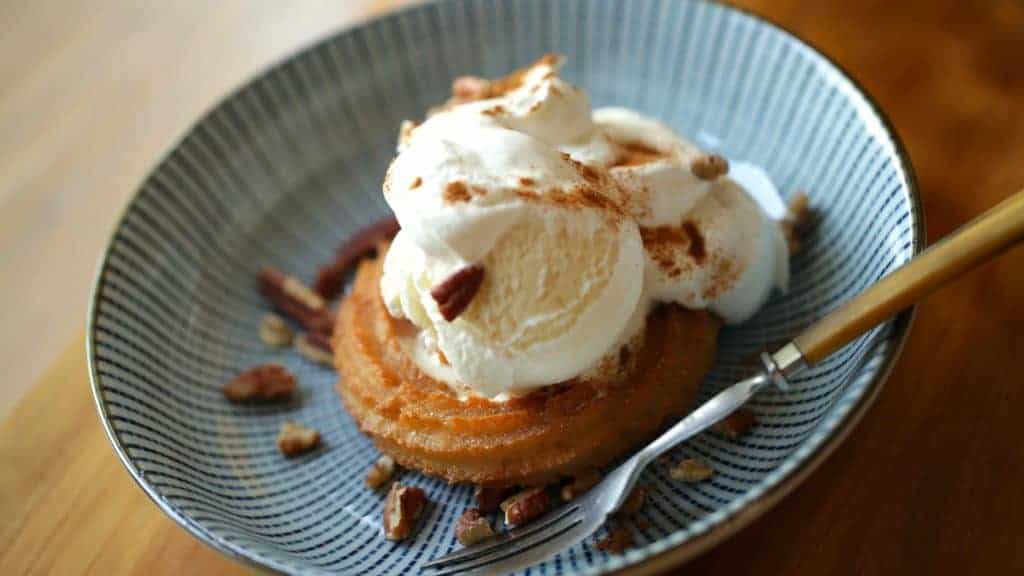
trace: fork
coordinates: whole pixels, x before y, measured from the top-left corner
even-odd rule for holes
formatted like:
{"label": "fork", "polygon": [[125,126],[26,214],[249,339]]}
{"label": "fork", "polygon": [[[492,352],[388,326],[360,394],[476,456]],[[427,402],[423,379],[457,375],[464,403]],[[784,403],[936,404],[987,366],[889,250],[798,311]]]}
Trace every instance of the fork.
{"label": "fork", "polygon": [[421,567],[435,570],[431,576],[457,574],[494,574],[520,569],[542,561],[594,533],[624,502],[645,467],[671,448],[701,432],[732,413],[764,388],[773,387],[784,393],[790,389],[789,378],[825,358],[858,336],[934,291],[948,282],[1005,251],[1024,238],[1024,190],[1021,190],[948,236],[835,311],[822,318],[775,352],[761,354],[763,370],[721,391],[605,476],[601,482],[579,497],[524,526],[510,530],[485,542],[424,563]]}

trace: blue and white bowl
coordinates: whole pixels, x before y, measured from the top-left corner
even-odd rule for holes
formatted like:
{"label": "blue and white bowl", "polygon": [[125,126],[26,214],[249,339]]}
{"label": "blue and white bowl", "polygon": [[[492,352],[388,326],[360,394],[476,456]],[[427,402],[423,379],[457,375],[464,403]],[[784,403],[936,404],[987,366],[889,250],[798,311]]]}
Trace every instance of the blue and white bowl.
{"label": "blue and white bowl", "polygon": [[[794,264],[790,292],[777,298],[750,323],[724,331],[717,365],[702,387],[701,400],[743,375],[745,358],[765,344],[781,342],[914,256],[924,242],[922,215],[910,165],[894,133],[872,102],[844,73],[801,40],[750,15],[714,4],[671,0],[635,1],[460,0],[415,7],[337,34],[280,63],[242,88],[199,121],[147,177],[118,224],[96,280],[88,325],[88,355],[96,402],[110,439],[132,476],[161,509],[193,535],[231,557],[285,573],[414,573],[421,562],[455,549],[452,524],[471,498],[470,489],[405,471],[402,480],[425,488],[433,504],[413,541],[399,544],[385,540],[380,531],[381,496],[363,487],[364,474],[378,454],[356,428],[334,392],[335,373],[287,351],[267,350],[257,338],[259,320],[268,310],[254,283],[260,265],[269,264],[308,279],[352,231],[388,213],[379,188],[402,119],[415,118],[447,96],[451,79],[460,74],[500,75],[551,51],[568,55],[565,76],[590,92],[595,105],[625,105],[661,119],[710,150],[763,166],[786,196],[805,188],[822,219]],[[650,501],[635,521],[638,546],[618,557],[595,549],[599,535],[528,571],[535,574],[603,573],[624,568],[643,572],[691,557],[747,524],[796,486],[842,440],[877,395],[908,330],[907,314],[860,339],[798,379],[791,393],[765,393],[752,404],[760,423],[738,442],[704,434],[677,451],[709,462],[718,471],[712,480],[696,485],[673,482],[658,468],[646,472]],[[224,402],[220,387],[246,367],[270,361],[286,364],[300,379],[301,398],[289,406],[239,407]],[[275,449],[275,436],[283,420],[298,420],[322,430],[324,446],[308,456],[285,460]]]}

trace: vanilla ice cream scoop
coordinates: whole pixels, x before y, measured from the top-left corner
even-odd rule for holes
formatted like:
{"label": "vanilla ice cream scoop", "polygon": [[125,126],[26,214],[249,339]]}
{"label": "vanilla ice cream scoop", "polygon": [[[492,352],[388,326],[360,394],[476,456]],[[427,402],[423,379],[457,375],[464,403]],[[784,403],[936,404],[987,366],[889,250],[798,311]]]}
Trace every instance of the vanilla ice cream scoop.
{"label": "vanilla ice cream scoop", "polygon": [[[592,111],[586,94],[558,77],[559,59],[550,57],[501,81],[487,98],[447,107],[418,126],[403,128],[398,154],[384,179],[384,195],[402,227],[385,259],[380,293],[391,315],[409,320],[421,330],[409,349],[418,366],[462,395],[502,399],[585,374],[641,331],[648,307],[655,301],[674,302],[690,308],[709,308],[728,322],[741,321],[755,312],[788,273],[785,244],[777,225],[739,185],[726,177],[697,177],[692,164],[705,156],[699,149],[656,121],[619,107]],[[436,289],[463,276],[468,267],[483,273],[465,305],[453,313]]]}

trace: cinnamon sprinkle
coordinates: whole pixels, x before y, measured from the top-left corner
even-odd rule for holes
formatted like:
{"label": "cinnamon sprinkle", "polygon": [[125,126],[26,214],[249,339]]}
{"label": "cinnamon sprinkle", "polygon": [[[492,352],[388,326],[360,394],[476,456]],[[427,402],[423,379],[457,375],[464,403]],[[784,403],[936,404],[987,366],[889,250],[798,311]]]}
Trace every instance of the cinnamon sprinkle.
{"label": "cinnamon sprinkle", "polygon": [[460,181],[454,181],[447,184],[444,190],[443,197],[444,201],[449,204],[452,204],[460,202],[467,202],[472,198],[469,191],[464,183]]}
{"label": "cinnamon sprinkle", "polygon": [[611,166],[612,168],[638,166],[659,160],[668,157],[665,153],[639,142],[627,142],[623,143],[618,143],[619,151],[618,157],[614,160]]}
{"label": "cinnamon sprinkle", "polygon": [[688,220],[683,223],[683,230],[689,239],[688,254],[699,264],[703,263],[706,253],[705,241],[701,233],[693,221]]}

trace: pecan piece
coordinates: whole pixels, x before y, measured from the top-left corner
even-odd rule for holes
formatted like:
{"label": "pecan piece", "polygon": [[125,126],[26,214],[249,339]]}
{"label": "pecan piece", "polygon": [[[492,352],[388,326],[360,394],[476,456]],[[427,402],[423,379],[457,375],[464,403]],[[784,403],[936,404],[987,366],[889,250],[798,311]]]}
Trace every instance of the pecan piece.
{"label": "pecan piece", "polygon": [[455,534],[458,541],[465,546],[469,546],[485,539],[489,538],[494,535],[494,531],[486,517],[482,516],[479,510],[474,508],[468,508],[459,518],[456,523],[455,530]]}
{"label": "pecan piece", "polygon": [[281,317],[273,314],[267,314],[261,321],[259,329],[259,335],[262,342],[269,347],[279,348],[286,347],[291,345],[294,337],[293,331]]}
{"label": "pecan piece", "polygon": [[393,458],[387,455],[382,455],[373,465],[367,473],[365,482],[368,487],[375,489],[383,485],[394,475],[396,468],[396,464]]}
{"label": "pecan piece", "polygon": [[260,272],[259,281],[262,294],[281,313],[293,319],[308,330],[329,332],[333,325],[333,314],[321,296],[313,291],[298,279],[287,275],[269,266],[265,266]]}
{"label": "pecan piece", "polygon": [[711,429],[730,439],[735,440],[753,426],[756,422],[756,417],[754,413],[748,410],[743,409],[739,409],[717,423]]}
{"label": "pecan piece", "polygon": [[456,318],[468,307],[481,285],[484,275],[484,269],[476,265],[470,265],[459,270],[431,289],[431,295],[437,304],[443,318],[450,322]]}
{"label": "pecan piece", "polygon": [[504,514],[506,524],[511,526],[522,525],[545,513],[549,507],[549,498],[544,488],[534,488],[522,491],[501,503],[500,507]]}
{"label": "pecan piece", "polygon": [[781,223],[782,230],[791,254],[798,252],[814,223],[814,214],[809,204],[809,199],[805,192],[797,191],[788,203],[787,212]]}
{"label": "pecan piece", "polygon": [[396,481],[391,486],[386,498],[383,515],[383,529],[385,537],[390,540],[402,540],[410,536],[420,515],[425,507],[427,500],[425,492],[420,488],[402,485]]}
{"label": "pecan piece", "polygon": [[498,511],[502,502],[515,491],[514,487],[493,485],[477,485],[474,491],[474,499],[478,509],[482,512],[486,513],[490,513]]}
{"label": "pecan piece", "polygon": [[597,543],[597,549],[615,554],[620,554],[633,545],[634,541],[633,533],[627,528],[622,525],[610,531],[608,535]]}
{"label": "pecan piece", "polygon": [[280,451],[286,456],[291,457],[311,451],[319,445],[320,441],[320,435],[318,431],[300,424],[290,422],[286,422],[281,426],[277,440],[277,444]]}
{"label": "pecan piece", "polygon": [[322,298],[330,300],[338,296],[342,289],[346,275],[359,260],[375,253],[382,242],[392,239],[396,235],[400,228],[398,221],[393,217],[386,217],[358,231],[340,245],[333,260],[319,269],[316,281],[313,288]]}
{"label": "pecan piece", "polygon": [[643,486],[636,486],[631,492],[625,501],[618,510],[618,513],[623,516],[629,516],[638,512],[643,506],[646,501],[647,489]]}
{"label": "pecan piece", "polygon": [[301,335],[295,339],[294,344],[297,351],[304,357],[314,362],[329,366],[333,366],[333,358],[329,338],[320,332],[308,332]]}
{"label": "pecan piece", "polygon": [[693,174],[700,180],[714,180],[727,173],[729,168],[728,161],[722,156],[715,154],[702,154],[692,159],[690,163],[690,168]]}
{"label": "pecan piece", "polygon": [[573,479],[572,482],[562,487],[560,491],[560,496],[564,501],[568,501],[585,492],[600,482],[603,477],[595,471],[589,471]]}
{"label": "pecan piece", "polygon": [[249,402],[267,402],[285,400],[291,397],[296,387],[295,377],[286,369],[282,366],[277,364],[264,364],[250,369],[240,374],[228,383],[223,389],[223,394],[229,401],[238,403]]}
{"label": "pecan piece", "polygon": [[685,459],[676,464],[670,471],[670,475],[672,479],[692,483],[700,482],[709,478],[713,475],[714,470],[701,460],[691,458]]}

